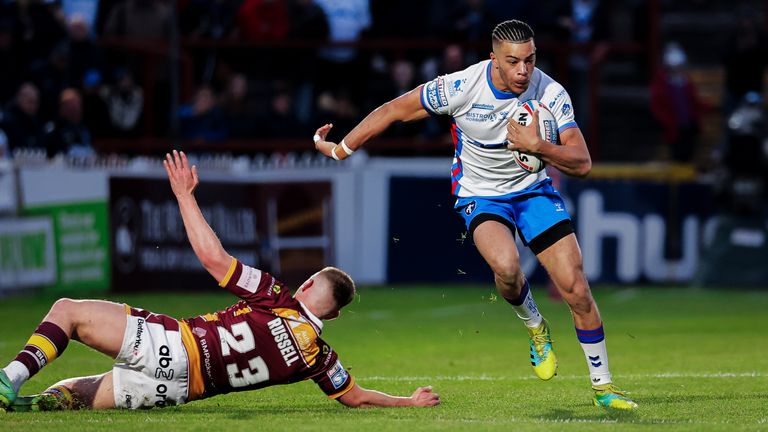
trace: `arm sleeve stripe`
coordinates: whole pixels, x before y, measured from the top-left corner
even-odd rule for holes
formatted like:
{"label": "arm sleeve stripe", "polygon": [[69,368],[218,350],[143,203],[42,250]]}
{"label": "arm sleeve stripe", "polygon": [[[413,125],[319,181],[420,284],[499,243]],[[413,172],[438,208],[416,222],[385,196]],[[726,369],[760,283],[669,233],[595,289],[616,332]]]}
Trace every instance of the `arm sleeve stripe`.
{"label": "arm sleeve stripe", "polygon": [[237,264],[237,260],[233,257],[232,256],[230,266],[223,280],[218,283],[222,287],[226,287],[230,280],[236,268]]}
{"label": "arm sleeve stripe", "polygon": [[576,127],[578,127],[578,126],[575,121],[573,121],[568,123],[567,123],[558,128],[558,132],[560,133],[564,131],[565,130]]}
{"label": "arm sleeve stripe", "polygon": [[348,386],[343,390],[332,395],[327,396],[331,399],[337,399],[342,396],[348,392],[354,387],[355,383],[354,377],[350,375],[350,380]]}

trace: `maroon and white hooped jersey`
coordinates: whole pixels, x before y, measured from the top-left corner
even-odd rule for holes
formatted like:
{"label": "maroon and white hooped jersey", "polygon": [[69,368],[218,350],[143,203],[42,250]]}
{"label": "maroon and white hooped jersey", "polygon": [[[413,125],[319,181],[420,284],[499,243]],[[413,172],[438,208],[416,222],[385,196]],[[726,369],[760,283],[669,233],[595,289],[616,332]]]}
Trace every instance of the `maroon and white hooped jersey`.
{"label": "maroon and white hooped jersey", "polygon": [[286,384],[312,378],[330,398],[338,398],[352,388],[354,380],[341,364],[335,351],[320,338],[323,323],[299,301],[294,299],[285,285],[267,273],[245,265],[233,258],[229,271],[220,284],[243,300],[221,311],[182,320],[190,329],[199,350],[200,375],[192,372],[191,376],[201,376],[204,384],[204,397],[235,391],[251,390],[279,384]]}

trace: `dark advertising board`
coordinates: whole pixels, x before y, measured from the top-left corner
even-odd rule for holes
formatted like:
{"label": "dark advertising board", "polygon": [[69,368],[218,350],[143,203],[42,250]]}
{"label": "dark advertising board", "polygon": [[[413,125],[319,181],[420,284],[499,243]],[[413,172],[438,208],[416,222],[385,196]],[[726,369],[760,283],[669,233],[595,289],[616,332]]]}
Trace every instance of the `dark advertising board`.
{"label": "dark advertising board", "polygon": [[[203,214],[221,241],[227,252],[244,263],[274,273],[286,283],[295,284],[321,267],[332,252],[329,217],[330,184],[325,182],[245,183],[208,181],[200,184],[194,194]],[[167,181],[159,178],[113,177],[110,181],[109,213],[112,260],[112,289],[118,291],[153,290],[164,289],[177,291],[215,289],[218,283],[202,267],[188,241],[176,200]]]}
{"label": "dark advertising board", "polygon": [[[585,274],[590,281],[602,283],[683,283],[693,281],[701,266],[700,253],[707,233],[711,231],[715,220],[711,186],[694,183],[670,183],[643,181],[570,180],[560,188],[574,222],[584,259]],[[453,209],[455,198],[450,195],[450,180],[414,177],[391,177],[387,275],[388,281],[405,283],[422,282],[493,284],[493,275],[468,236],[462,220]],[[535,256],[518,241],[522,269],[532,282],[543,283],[548,278]]]}

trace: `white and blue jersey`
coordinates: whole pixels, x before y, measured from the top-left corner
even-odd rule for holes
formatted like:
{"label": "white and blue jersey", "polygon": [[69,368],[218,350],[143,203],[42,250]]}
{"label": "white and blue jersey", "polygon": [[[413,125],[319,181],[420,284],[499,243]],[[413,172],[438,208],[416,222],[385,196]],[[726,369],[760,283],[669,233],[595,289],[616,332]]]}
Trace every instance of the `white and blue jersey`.
{"label": "white and blue jersey", "polygon": [[564,87],[538,69],[534,68],[528,89],[521,94],[500,91],[494,87],[491,81],[492,60],[486,60],[461,71],[438,77],[422,86],[421,99],[423,107],[430,113],[436,115],[449,115],[453,117],[452,132],[455,149],[453,164],[451,168],[452,192],[456,197],[497,197],[520,191],[547,178],[545,169],[536,174],[525,171],[515,163],[512,152],[506,148],[506,128],[509,114],[524,102],[535,99],[546,105],[556,119],[559,133],[576,126],[571,100]]}
{"label": "white and blue jersey", "polygon": [[561,238],[573,232],[569,217],[562,199],[544,170],[532,174],[518,166],[506,142],[508,117],[517,107],[530,100],[538,100],[552,112],[558,125],[558,134],[569,128],[577,127],[570,98],[564,87],[535,67],[528,88],[521,94],[500,91],[493,86],[491,78],[492,61],[487,59],[464,70],[436,78],[422,86],[421,103],[428,112],[435,115],[449,115],[453,117],[452,133],[455,149],[453,164],[451,168],[452,192],[457,198],[455,208],[463,218],[470,235],[483,222],[491,220],[507,225],[513,232],[517,231],[524,243],[535,253],[539,253]]}

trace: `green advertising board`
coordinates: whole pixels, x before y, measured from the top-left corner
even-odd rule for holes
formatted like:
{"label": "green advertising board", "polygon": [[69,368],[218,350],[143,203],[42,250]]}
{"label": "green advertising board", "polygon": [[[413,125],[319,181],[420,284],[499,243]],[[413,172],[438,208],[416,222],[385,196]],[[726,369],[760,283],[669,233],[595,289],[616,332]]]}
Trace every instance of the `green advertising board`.
{"label": "green advertising board", "polygon": [[106,201],[97,201],[49,205],[25,208],[24,215],[49,215],[53,221],[57,267],[56,283],[50,289],[58,293],[65,293],[83,291],[105,291],[109,289],[111,268],[110,264],[108,228],[108,213]]}
{"label": "green advertising board", "polygon": [[22,219],[0,219],[0,291],[15,291],[30,287],[49,285],[55,282],[56,276],[56,271],[54,247],[54,237],[51,219],[47,217],[33,217]]}

